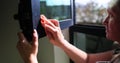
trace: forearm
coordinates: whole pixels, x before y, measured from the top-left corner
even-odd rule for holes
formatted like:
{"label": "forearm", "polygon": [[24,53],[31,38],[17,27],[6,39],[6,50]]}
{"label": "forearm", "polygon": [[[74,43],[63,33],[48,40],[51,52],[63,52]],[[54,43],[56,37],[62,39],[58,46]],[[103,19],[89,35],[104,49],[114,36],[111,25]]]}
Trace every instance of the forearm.
{"label": "forearm", "polygon": [[103,52],[94,54],[88,54],[89,58],[89,63],[96,63],[98,61],[110,61],[112,57],[113,53],[113,51],[105,51],[107,52]]}
{"label": "forearm", "polygon": [[65,40],[63,45],[61,46],[60,46],[67,54],[75,63],[86,63],[87,59],[87,53],[86,53],[83,51],[72,45],[68,42]]}
{"label": "forearm", "polygon": [[24,63],[38,63],[37,57],[31,56],[28,58],[23,59],[24,61]]}
{"label": "forearm", "polygon": [[104,52],[100,53],[92,54],[88,54],[85,52],[72,45],[68,42],[65,40],[63,45],[61,46],[60,46],[72,60],[76,63],[96,63],[96,61],[108,61],[112,58],[113,52],[111,51]]}

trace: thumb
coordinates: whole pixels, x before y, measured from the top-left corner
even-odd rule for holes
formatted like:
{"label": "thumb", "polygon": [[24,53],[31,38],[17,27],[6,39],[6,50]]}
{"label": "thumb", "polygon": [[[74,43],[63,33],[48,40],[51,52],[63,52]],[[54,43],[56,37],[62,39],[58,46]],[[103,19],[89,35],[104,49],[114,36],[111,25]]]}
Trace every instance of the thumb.
{"label": "thumb", "polygon": [[38,35],[36,30],[34,29],[33,33],[33,37],[32,44],[33,46],[38,47]]}

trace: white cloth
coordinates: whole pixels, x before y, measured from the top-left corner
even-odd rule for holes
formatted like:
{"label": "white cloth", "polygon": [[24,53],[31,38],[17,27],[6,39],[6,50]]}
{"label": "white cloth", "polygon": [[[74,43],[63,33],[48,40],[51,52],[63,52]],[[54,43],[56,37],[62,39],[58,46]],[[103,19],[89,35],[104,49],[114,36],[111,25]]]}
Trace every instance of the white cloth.
{"label": "white cloth", "polygon": [[120,53],[116,54],[115,54],[111,60],[110,62],[113,63],[120,63]]}

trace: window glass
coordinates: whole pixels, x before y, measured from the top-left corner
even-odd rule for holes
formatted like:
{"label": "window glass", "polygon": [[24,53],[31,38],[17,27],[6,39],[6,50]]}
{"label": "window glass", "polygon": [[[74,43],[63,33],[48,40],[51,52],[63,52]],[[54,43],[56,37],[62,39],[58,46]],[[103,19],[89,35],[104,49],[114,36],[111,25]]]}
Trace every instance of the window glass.
{"label": "window glass", "polygon": [[88,53],[95,53],[107,51],[113,49],[111,48],[113,45],[113,41],[108,40],[104,37],[101,37],[93,35],[82,33],[76,32],[75,31],[73,36],[74,36],[73,42],[74,42],[73,46],[74,45],[78,48]]}
{"label": "window glass", "polygon": [[112,1],[110,0],[75,0],[76,15],[76,24],[95,24],[99,25],[97,24],[102,25],[102,22],[103,20],[106,16],[107,15],[106,8],[108,8],[109,5],[108,4]]}
{"label": "window glass", "polygon": [[40,0],[40,13],[45,15],[47,18],[52,19],[56,19],[60,21],[67,19],[71,19],[72,15],[71,17],[71,9],[70,4],[70,0]]}

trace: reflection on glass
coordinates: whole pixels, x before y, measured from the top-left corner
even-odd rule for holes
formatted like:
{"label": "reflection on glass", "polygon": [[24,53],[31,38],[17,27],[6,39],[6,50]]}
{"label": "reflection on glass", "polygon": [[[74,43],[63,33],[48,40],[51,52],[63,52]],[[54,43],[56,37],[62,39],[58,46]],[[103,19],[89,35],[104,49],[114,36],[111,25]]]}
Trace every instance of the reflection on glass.
{"label": "reflection on glass", "polygon": [[40,13],[45,15],[47,18],[52,19],[56,19],[60,21],[67,19],[70,19],[71,17],[71,13],[70,0],[40,0]]}
{"label": "reflection on glass", "polygon": [[113,45],[113,42],[109,40],[108,41],[105,37],[101,37],[87,34],[83,33],[74,32],[74,45],[78,48],[88,53],[94,53],[103,52],[109,50],[111,50]]}
{"label": "reflection on glass", "polygon": [[100,24],[101,25],[103,20],[106,16],[107,15],[106,8],[109,8],[107,7],[111,4],[108,4],[112,1],[110,0],[75,0],[76,14],[76,24],[82,24],[80,23],[87,24],[98,24],[96,25]]}

